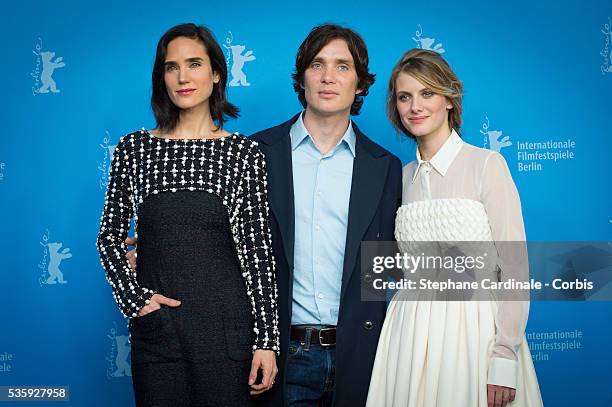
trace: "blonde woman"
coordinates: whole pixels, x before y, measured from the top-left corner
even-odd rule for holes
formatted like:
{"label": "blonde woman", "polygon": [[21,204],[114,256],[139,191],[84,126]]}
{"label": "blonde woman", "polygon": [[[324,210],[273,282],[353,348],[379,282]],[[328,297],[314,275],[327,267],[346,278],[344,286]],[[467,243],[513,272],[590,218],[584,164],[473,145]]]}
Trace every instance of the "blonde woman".
{"label": "blonde woman", "polygon": [[[523,259],[511,255],[508,242],[525,242],[525,234],[519,196],[505,161],[499,153],[475,147],[464,142],[458,133],[461,123],[463,86],[445,60],[435,52],[415,48],[403,55],[391,74],[388,95],[388,115],[395,128],[417,142],[416,159],[404,167],[402,205],[397,213],[395,235],[401,247],[416,241],[488,241],[498,254],[489,274],[500,281],[520,275]],[[403,292],[398,292],[389,307],[379,342],[368,397],[367,406],[402,407],[435,407],[542,406],[542,401],[534,368],[524,335],[529,306],[528,301],[444,301],[427,299],[413,300]]]}

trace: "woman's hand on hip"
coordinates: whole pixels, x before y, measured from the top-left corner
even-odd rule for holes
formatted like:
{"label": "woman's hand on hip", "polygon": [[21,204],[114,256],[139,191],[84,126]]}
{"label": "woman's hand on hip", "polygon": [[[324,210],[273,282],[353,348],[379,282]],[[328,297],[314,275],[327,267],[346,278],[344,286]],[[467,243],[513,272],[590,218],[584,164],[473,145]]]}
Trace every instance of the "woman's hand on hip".
{"label": "woman's hand on hip", "polygon": [[[278,371],[276,361],[276,355],[274,351],[270,350],[259,349],[254,352],[252,361],[251,370],[248,383],[251,388],[250,395],[258,395],[270,389],[273,385]],[[258,369],[262,369],[262,383],[256,384]]]}
{"label": "woman's hand on hip", "polygon": [[169,307],[179,307],[182,303],[178,300],[169,298],[164,296],[160,294],[154,294],[149,301],[149,303],[139,310],[138,316],[140,317],[160,309],[161,305],[165,305]]}

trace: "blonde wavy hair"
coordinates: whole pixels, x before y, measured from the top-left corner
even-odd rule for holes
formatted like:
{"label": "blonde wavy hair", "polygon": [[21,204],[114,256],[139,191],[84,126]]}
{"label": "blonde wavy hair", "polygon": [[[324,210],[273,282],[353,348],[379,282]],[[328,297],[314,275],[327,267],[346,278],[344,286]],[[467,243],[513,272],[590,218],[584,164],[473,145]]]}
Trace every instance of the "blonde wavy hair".
{"label": "blonde wavy hair", "polygon": [[459,132],[461,124],[463,85],[444,58],[434,51],[414,48],[404,54],[395,66],[391,74],[389,81],[387,97],[387,114],[394,128],[412,139],[416,139],[402,124],[397,107],[397,102],[395,84],[400,73],[405,73],[412,76],[435,93],[446,97],[452,106],[448,113],[448,120],[450,128]]}

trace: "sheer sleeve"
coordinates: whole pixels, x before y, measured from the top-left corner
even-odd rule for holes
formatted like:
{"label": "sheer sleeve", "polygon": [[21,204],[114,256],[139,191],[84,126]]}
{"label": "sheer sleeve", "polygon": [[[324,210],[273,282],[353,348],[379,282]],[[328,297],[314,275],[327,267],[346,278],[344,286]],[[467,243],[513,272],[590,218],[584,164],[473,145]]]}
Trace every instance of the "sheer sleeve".
{"label": "sheer sleeve", "polygon": [[275,263],[272,252],[271,235],[269,224],[269,212],[267,194],[267,182],[266,165],[264,155],[254,144],[245,160],[238,192],[238,199],[236,207],[236,215],[232,224],[234,238],[236,242],[243,277],[245,281],[248,296],[251,302],[254,321],[255,343],[252,349],[268,349],[279,352],[279,344],[278,316],[277,305],[277,287],[275,269]]}
{"label": "sheer sleeve", "polygon": [[[528,264],[525,233],[519,195],[504,158],[498,153],[493,153],[488,156],[483,168],[483,172],[481,188],[481,198],[487,212],[493,238],[498,255],[499,281],[505,281],[512,279],[523,282],[528,280]],[[494,384],[516,388],[518,368],[517,356],[519,347],[523,339],[529,311],[529,302],[527,297],[520,301],[498,301],[498,310],[495,319],[496,335],[489,366],[488,379],[488,384]]]}
{"label": "sheer sleeve", "polygon": [[127,141],[123,138],[114,151],[113,158],[111,164],[100,228],[97,240],[97,245],[102,265],[106,273],[106,277],[112,288],[114,298],[124,316],[129,318],[137,316],[140,309],[146,305],[155,292],[137,284],[135,273],[130,268],[126,257],[127,247],[124,242],[128,232],[134,211],[132,192],[129,176],[130,167]]}

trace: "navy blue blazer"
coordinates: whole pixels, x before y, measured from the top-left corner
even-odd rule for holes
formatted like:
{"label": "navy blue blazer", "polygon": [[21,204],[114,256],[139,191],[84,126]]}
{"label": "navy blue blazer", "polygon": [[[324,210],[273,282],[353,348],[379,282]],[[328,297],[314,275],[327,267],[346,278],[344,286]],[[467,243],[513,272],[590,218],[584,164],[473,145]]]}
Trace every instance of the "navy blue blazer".
{"label": "navy blue blazer", "polygon": [[[402,187],[401,163],[398,158],[369,139],[353,123],[356,139],[348,222],[337,330],[334,407],[356,407],[365,405],[379,336],[385,316],[386,306],[384,302],[361,302],[360,242],[365,241],[393,241],[396,211],[401,203]],[[292,173],[292,153],[289,131],[299,114],[282,124],[255,134],[250,138],[257,141],[266,158],[273,251],[277,265],[280,342],[279,373],[274,387],[259,398],[260,405],[281,407],[285,405],[285,386],[284,373],[291,327],[294,249],[294,187]]]}

